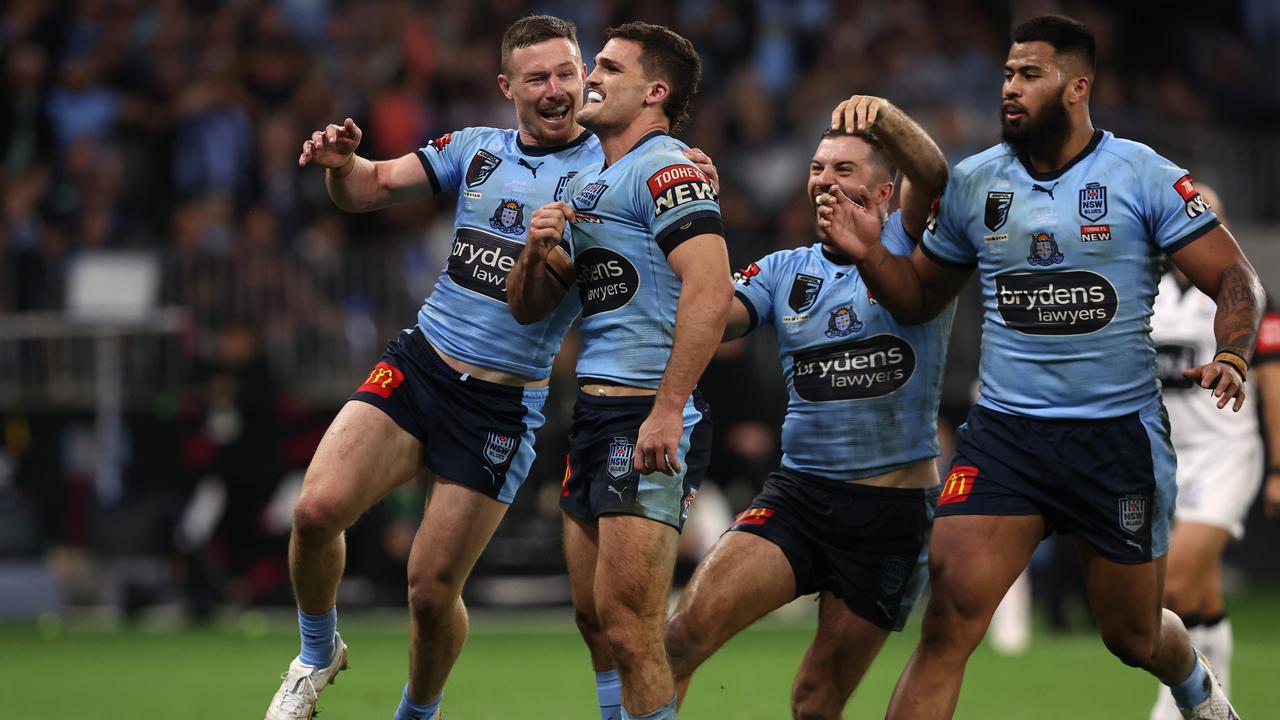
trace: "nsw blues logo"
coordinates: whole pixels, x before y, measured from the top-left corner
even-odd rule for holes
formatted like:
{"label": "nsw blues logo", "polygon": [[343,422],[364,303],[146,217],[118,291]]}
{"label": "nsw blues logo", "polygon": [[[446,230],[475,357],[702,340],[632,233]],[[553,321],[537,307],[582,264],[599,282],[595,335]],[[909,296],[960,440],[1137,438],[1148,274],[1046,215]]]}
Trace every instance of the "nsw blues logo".
{"label": "nsw blues logo", "polygon": [[1052,232],[1033,232],[1027,261],[1034,266],[1046,267],[1060,263],[1065,259],[1060,250]]}
{"label": "nsw blues logo", "polygon": [[601,197],[607,189],[607,183],[596,181],[585,186],[574,196],[572,204],[576,210],[590,211],[595,209]]}
{"label": "nsw blues logo", "polygon": [[1107,215],[1107,188],[1097,182],[1091,182],[1079,191],[1079,214],[1088,220],[1096,221]]}
{"label": "nsw blues logo", "polygon": [[513,199],[503,199],[495,210],[489,221],[491,227],[506,234],[517,235],[523,234],[526,229],[524,222],[524,205]]}
{"label": "nsw blues logo", "polygon": [[814,305],[823,282],[822,278],[799,273],[795,277],[788,298],[788,305],[795,313],[804,313]]}
{"label": "nsw blues logo", "polygon": [[984,215],[984,223],[988,229],[994,232],[998,230],[1006,223],[1014,194],[1012,191],[988,191]]}
{"label": "nsw blues logo", "polygon": [[1140,495],[1130,495],[1122,497],[1119,501],[1119,524],[1127,532],[1131,534],[1137,534],[1147,525],[1147,517],[1148,497]]}
{"label": "nsw blues logo", "polygon": [[484,457],[493,465],[498,466],[506,464],[511,458],[518,442],[516,437],[499,433],[489,432],[484,450]]}
{"label": "nsw blues logo", "polygon": [[830,338],[846,337],[851,334],[858,332],[864,327],[864,323],[860,321],[851,307],[846,306],[839,308],[832,312],[828,322],[828,328],[824,334]]}
{"label": "nsw blues logo", "polygon": [[607,472],[610,477],[619,479],[629,476],[633,469],[632,460],[635,444],[625,437],[613,437],[608,451]]}

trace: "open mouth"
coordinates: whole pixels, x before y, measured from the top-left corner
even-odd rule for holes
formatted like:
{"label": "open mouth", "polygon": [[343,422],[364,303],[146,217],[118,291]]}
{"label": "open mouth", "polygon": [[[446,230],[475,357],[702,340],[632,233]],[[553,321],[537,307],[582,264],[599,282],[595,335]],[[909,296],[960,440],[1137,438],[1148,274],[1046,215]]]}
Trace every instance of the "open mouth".
{"label": "open mouth", "polygon": [[1020,119],[1026,115],[1025,110],[1019,105],[1012,103],[1004,103],[1002,106],[1002,112],[1006,120],[1012,121]]}
{"label": "open mouth", "polygon": [[562,105],[553,106],[539,111],[540,116],[546,121],[555,122],[563,120],[567,117],[570,107],[568,104],[560,104]]}
{"label": "open mouth", "polygon": [[598,103],[603,101],[604,97],[598,90],[592,89],[587,94],[586,99],[588,104],[593,103]]}

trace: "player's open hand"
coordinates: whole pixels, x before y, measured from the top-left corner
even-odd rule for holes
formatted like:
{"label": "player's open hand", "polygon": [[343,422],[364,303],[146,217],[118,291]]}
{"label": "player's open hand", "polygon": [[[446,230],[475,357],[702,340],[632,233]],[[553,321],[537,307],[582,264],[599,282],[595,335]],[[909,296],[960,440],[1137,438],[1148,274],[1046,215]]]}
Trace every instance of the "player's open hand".
{"label": "player's open hand", "polygon": [[699,148],[691,148],[683,151],[684,156],[708,177],[715,191],[719,194],[720,188],[717,169],[709,156]]}
{"label": "player's open hand", "polygon": [[684,432],[682,408],[677,408],[674,412],[660,410],[656,407],[640,426],[632,463],[640,474],[650,474],[658,471],[669,476],[682,472],[678,455],[680,441]]}
{"label": "player's open hand", "polygon": [[552,249],[558,246],[563,237],[566,224],[573,221],[575,216],[574,210],[568,205],[563,202],[554,202],[543,206],[534,211],[530,220],[527,243],[542,256],[546,256]]}
{"label": "player's open hand", "polygon": [[880,97],[864,95],[854,95],[840,103],[833,111],[831,117],[831,130],[843,130],[848,133],[858,130],[867,130],[873,127],[877,120],[888,114],[894,107],[890,102]]}
{"label": "player's open hand", "polygon": [[1234,399],[1232,412],[1239,412],[1243,407],[1246,396],[1244,387],[1245,381],[1236,368],[1224,362],[1212,362],[1207,364],[1183,370],[1182,374],[1184,378],[1196,381],[1200,387],[1211,390],[1214,397],[1218,398],[1217,407],[1221,409]]}
{"label": "player's open hand", "polygon": [[838,185],[833,185],[815,198],[818,228],[836,249],[855,261],[860,261],[866,258],[874,247],[879,244],[882,222],[878,214],[870,205],[870,193],[865,185],[858,186],[858,200],[850,199]]}
{"label": "player's open hand", "polygon": [[298,163],[303,167],[313,163],[329,169],[336,169],[343,166],[359,146],[363,133],[349,116],[341,125],[329,124],[325,129],[314,132],[309,140],[304,141]]}

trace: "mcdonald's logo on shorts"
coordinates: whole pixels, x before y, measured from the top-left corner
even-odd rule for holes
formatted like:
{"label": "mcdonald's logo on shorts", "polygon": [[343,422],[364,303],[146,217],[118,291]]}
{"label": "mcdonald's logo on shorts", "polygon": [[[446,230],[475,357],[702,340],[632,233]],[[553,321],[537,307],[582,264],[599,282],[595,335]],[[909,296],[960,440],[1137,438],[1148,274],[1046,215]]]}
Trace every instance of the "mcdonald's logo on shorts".
{"label": "mcdonald's logo on shorts", "polygon": [[364,383],[358,388],[356,392],[369,392],[384,398],[389,398],[393,390],[401,384],[405,377],[403,372],[385,361],[380,361],[369,374]]}
{"label": "mcdonald's logo on shorts", "polygon": [[953,466],[950,471],[944,483],[937,505],[940,506],[952,503],[961,503],[966,501],[979,472],[978,468],[971,466]]}
{"label": "mcdonald's logo on shorts", "polygon": [[761,525],[776,512],[772,508],[751,507],[740,514],[734,521],[734,525]]}

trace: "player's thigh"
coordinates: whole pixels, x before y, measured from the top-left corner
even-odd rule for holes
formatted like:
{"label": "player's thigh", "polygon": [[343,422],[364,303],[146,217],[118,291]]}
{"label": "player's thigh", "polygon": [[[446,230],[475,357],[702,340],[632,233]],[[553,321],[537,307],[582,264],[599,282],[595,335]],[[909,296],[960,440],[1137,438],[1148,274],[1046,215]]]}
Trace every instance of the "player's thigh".
{"label": "player's thigh", "polygon": [[779,546],[760,536],[746,532],[730,531],[723,535],[699,564],[681,598],[668,626],[667,642],[674,655],[682,653],[708,654],[761,617],[795,598],[796,582],[790,563]]}
{"label": "player's thigh", "polygon": [[950,620],[969,620],[987,622],[1010,586],[1026,566],[1033,552],[1047,531],[1044,520],[1040,515],[951,515],[934,518],[929,554],[929,568],[932,591],[927,615],[945,614]]}
{"label": "player's thigh", "polygon": [[666,600],[672,579],[677,543],[677,531],[669,525],[634,515],[605,515],[598,520],[599,546],[594,587],[597,607],[606,625],[613,619],[637,616],[651,622],[655,617],[660,621],[665,614]]}
{"label": "player's thigh", "polygon": [[1095,547],[1083,539],[1077,539],[1086,590],[1090,605],[1104,639],[1154,638],[1158,633],[1162,611],[1162,598],[1167,556],[1143,563],[1128,564],[1117,562],[1105,556]]}
{"label": "player's thigh", "polygon": [[[1190,603],[1196,606],[1203,596],[1215,592],[1220,586],[1221,558],[1230,539],[1228,531],[1218,526],[1192,521],[1175,520],[1167,563],[1165,583],[1165,597],[1171,597],[1177,603]],[[1182,607],[1173,607],[1178,611],[1183,611]]]}
{"label": "player's thigh", "polygon": [[841,706],[848,700],[889,636],[890,631],[853,612],[844,601],[825,590],[820,597],[819,621],[815,638],[804,656],[796,681],[797,694],[806,687],[821,686],[824,694],[829,695],[834,704]]}
{"label": "player's thigh", "polygon": [[417,532],[409,559],[410,586],[423,583],[455,590],[460,588],[510,506],[478,491],[452,482],[445,478],[437,478],[429,499],[423,521]]}
{"label": "player's thigh", "polygon": [[381,410],[365,402],[352,400],[345,404],[326,431],[307,470],[298,502],[299,507],[320,514],[344,529],[397,486],[412,478],[421,467],[422,447],[419,440],[399,426]]}
{"label": "player's thigh", "polygon": [[567,513],[562,513],[563,521],[564,549],[567,568],[569,573],[572,598],[575,608],[594,616],[594,587],[598,554],[599,537],[595,521],[582,520]]}

